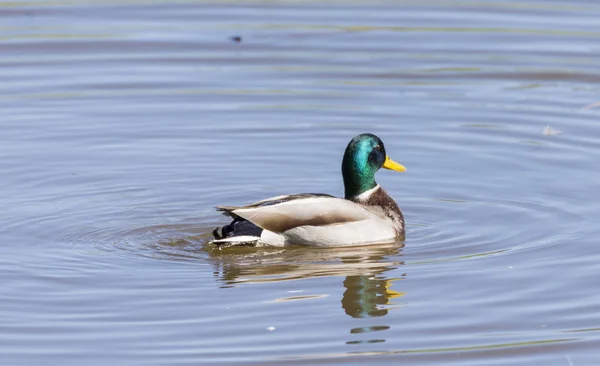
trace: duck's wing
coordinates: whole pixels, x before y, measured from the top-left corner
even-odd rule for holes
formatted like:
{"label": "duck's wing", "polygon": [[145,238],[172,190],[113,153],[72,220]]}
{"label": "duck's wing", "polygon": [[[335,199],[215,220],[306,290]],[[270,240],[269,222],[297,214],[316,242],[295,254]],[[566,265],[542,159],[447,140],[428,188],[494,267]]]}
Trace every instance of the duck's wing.
{"label": "duck's wing", "polygon": [[326,197],[335,198],[335,197],[327,194],[313,193],[302,193],[300,194],[282,195],[255,202],[251,204],[244,206],[217,206],[216,209],[218,211],[222,211],[225,215],[232,216],[233,211],[240,209],[248,209],[269,206],[275,205],[295,200],[310,198],[322,197]]}
{"label": "duck's wing", "polygon": [[326,195],[301,194],[303,195],[281,196],[244,207],[222,209],[233,215],[247,220],[261,228],[276,233],[282,233],[297,227],[310,226],[323,227],[329,225],[348,223],[379,218],[374,214],[362,206],[351,201]]}

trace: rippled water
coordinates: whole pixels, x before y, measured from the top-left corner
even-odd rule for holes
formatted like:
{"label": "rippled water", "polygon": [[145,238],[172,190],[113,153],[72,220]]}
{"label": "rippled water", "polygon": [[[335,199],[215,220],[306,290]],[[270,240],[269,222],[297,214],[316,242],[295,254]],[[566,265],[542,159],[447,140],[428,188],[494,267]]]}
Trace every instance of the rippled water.
{"label": "rippled water", "polygon": [[[0,279],[0,364],[281,365],[381,364],[440,365],[597,365],[600,359],[599,267],[600,204],[598,197],[600,149],[599,109],[600,6],[593,2],[383,1],[335,2],[295,1],[145,2],[60,1],[0,3],[0,172]],[[213,227],[228,221],[213,211],[215,204],[242,204],[278,194],[300,192],[343,193],[339,168],[343,149],[353,134],[371,132],[381,136],[391,157],[408,167],[406,175],[380,171],[378,181],[399,201],[407,220],[407,237],[404,243],[345,249],[216,249],[205,246]]]}

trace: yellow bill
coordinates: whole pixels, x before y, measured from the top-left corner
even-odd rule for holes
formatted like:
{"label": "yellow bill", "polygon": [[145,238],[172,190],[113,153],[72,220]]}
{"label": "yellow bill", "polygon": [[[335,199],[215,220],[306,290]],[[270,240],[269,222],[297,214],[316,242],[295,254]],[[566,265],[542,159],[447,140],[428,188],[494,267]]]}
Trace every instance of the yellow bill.
{"label": "yellow bill", "polygon": [[388,156],[386,156],[386,159],[383,165],[383,168],[400,172],[405,172],[406,170],[406,168],[402,165],[394,161]]}

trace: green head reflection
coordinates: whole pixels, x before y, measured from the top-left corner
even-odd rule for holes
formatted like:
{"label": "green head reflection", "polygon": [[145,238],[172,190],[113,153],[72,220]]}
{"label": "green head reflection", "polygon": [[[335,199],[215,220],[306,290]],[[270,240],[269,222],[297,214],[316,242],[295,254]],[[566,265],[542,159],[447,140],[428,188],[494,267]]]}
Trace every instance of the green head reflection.
{"label": "green head reflection", "polygon": [[395,279],[387,279],[380,276],[347,276],[343,283],[345,288],[341,302],[344,310],[346,314],[354,318],[379,317],[387,315],[389,307],[394,305],[392,299],[401,297],[405,293],[396,291],[391,288],[392,284]]}

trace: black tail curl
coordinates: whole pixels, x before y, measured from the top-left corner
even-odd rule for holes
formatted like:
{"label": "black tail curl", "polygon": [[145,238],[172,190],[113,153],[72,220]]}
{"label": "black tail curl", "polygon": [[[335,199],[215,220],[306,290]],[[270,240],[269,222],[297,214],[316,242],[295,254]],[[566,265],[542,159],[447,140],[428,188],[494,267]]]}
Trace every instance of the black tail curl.
{"label": "black tail curl", "polygon": [[236,236],[248,235],[261,237],[260,236],[263,230],[257,226],[250,222],[240,217],[236,217],[230,224],[215,228],[212,233],[215,239],[218,240]]}

